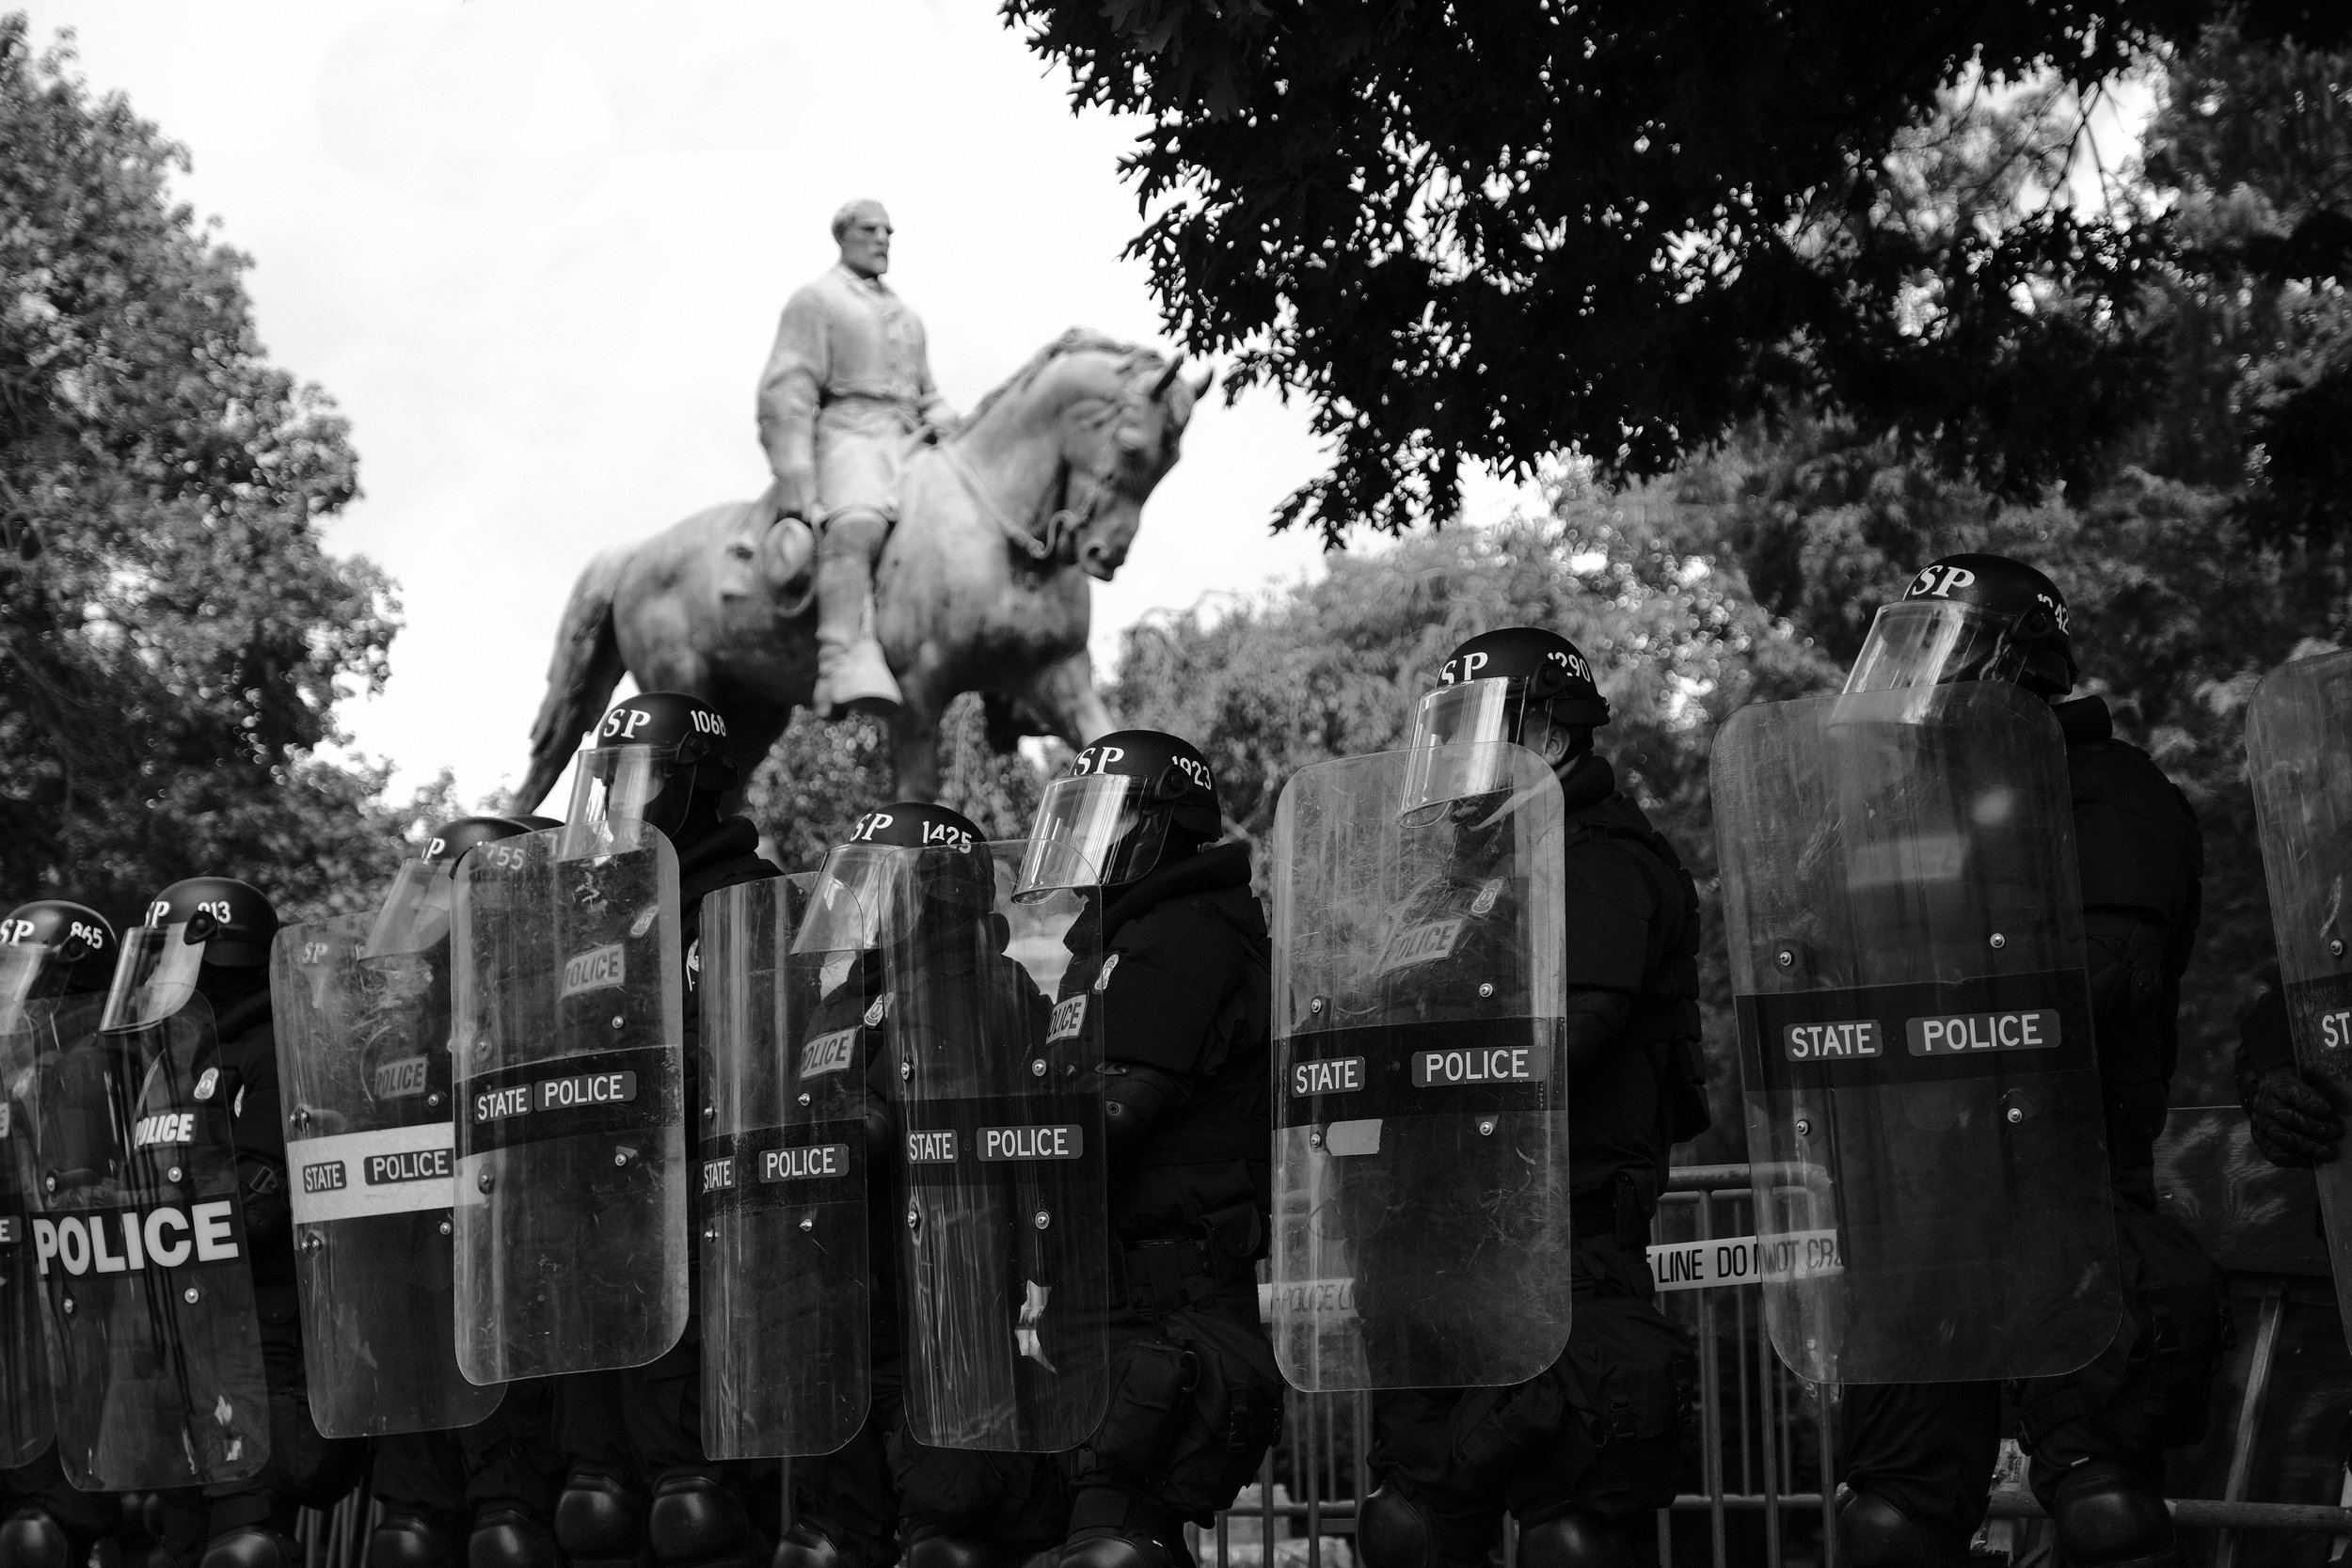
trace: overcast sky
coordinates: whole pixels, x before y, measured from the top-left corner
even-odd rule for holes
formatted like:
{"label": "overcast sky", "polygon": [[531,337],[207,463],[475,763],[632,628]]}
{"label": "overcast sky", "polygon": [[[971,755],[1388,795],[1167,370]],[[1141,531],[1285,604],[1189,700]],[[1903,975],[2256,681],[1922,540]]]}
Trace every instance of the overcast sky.
{"label": "overcast sky", "polygon": [[[558,612],[589,555],[765,483],[753,417],[755,387],[784,298],[834,260],[829,216],[850,196],[882,198],[898,229],[890,280],[926,319],[937,381],[962,408],[1072,324],[1157,341],[1145,269],[1119,256],[1139,219],[1115,171],[1134,124],[1068,110],[1066,87],[977,0],[671,0],[658,7],[570,0],[405,0],[401,4],[36,0],[28,8],[38,46],[71,26],[90,87],[119,90],[194,157],[183,194],[256,261],[248,279],[263,341],[276,361],[327,388],[351,420],[365,496],[326,530],[331,549],[368,554],[397,578],[405,614],[386,694],[342,707],[360,750],[396,761],[409,783],[453,765],[467,800],[520,776]],[[1267,535],[1271,508],[1320,465],[1304,412],[1263,394],[1203,406],[1117,581],[1095,587],[1095,660],[1106,675],[1120,628],[1151,610],[1317,569],[1316,541]],[[1490,483],[1473,492],[1472,516],[1507,508],[1509,492]]]}

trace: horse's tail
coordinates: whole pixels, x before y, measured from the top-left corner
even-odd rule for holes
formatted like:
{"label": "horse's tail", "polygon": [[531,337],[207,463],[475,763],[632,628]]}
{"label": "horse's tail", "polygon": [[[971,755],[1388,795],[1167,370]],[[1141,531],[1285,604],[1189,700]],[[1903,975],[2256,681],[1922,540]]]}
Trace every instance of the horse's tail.
{"label": "horse's tail", "polygon": [[516,811],[531,812],[546,798],[574,753],[581,734],[595,723],[624,670],[613,626],[612,603],[617,583],[630,552],[623,546],[595,556],[578,578],[564,611],[548,669],[547,691],[531,731],[531,768],[514,800]]}

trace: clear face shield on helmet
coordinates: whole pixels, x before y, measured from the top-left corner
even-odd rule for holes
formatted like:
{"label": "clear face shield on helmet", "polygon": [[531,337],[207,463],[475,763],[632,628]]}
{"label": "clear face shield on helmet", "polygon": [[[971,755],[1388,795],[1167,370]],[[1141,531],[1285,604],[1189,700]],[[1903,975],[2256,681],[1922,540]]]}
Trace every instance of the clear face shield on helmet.
{"label": "clear face shield on helmet", "polygon": [[1101,883],[1113,886],[1132,880],[1157,863],[1174,812],[1168,808],[1152,809],[1145,798],[1144,780],[1120,775],[1090,775],[1057,781],[1048,786],[1040,804],[1031,838],[1015,881],[1014,899],[1030,903],[1059,890]]}
{"label": "clear face shield on helmet", "polygon": [[574,828],[622,819],[654,822],[648,814],[654,800],[660,796],[676,768],[681,750],[676,746],[622,745],[585,749],[578,754],[574,788],[565,822]]}
{"label": "clear face shield on helmet", "polygon": [[1970,681],[2020,681],[2027,667],[2030,650],[2018,634],[2018,618],[1962,603],[1915,599],[1885,605],[1878,612],[1843,690],[1847,694],[1915,689]]}
{"label": "clear face shield on helmet", "polygon": [[1512,786],[1507,749],[1516,744],[1553,761],[1548,749],[1556,728],[1548,706],[1535,710],[1523,731],[1519,722],[1525,680],[1493,678],[1443,687],[1425,695],[1417,706],[1400,816],[1408,826],[1424,826],[1445,816],[1474,812]]}
{"label": "clear face shield on helmet", "polygon": [[453,868],[420,860],[405,862],[358,955],[364,961],[426,953],[448,941],[455,889]]}
{"label": "clear face shield on helmet", "polygon": [[789,952],[798,955],[868,951],[880,946],[899,880],[904,877],[913,852],[903,848],[853,843],[833,848],[819,869]]}
{"label": "clear face shield on helmet", "polygon": [[59,988],[49,977],[67,964],[57,948],[45,943],[23,942],[0,947],[0,1035],[13,1034],[31,1027],[55,1007],[52,993]]}
{"label": "clear face shield on helmet", "polygon": [[102,1030],[134,1029],[159,1022],[183,1009],[195,994],[210,929],[197,919],[163,927],[142,926],[127,931],[101,1021]]}

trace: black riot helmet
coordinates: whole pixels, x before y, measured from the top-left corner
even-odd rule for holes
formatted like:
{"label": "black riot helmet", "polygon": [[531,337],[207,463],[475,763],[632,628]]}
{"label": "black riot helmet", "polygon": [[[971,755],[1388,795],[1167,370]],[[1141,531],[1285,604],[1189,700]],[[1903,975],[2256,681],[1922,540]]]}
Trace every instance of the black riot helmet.
{"label": "black riot helmet", "polygon": [[898,907],[902,899],[941,907],[968,922],[994,905],[993,860],[977,826],[952,809],[928,802],[898,800],[861,816],[848,837],[830,851],[818,873],[791,950],[803,953],[876,950],[895,926],[912,924],[924,909]]}
{"label": "black riot helmet", "polygon": [[1905,689],[1979,680],[2009,681],[2049,700],[2066,696],[2080,676],[2070,638],[2068,603],[2055,583],[2040,570],[2006,557],[1983,552],[1942,556],[1916,573],[1899,601],[1880,608],[1845,687],[1848,693]]}
{"label": "black riot helmet", "polygon": [[67,996],[103,993],[114,972],[119,942],[111,925],[93,909],[66,900],[41,900],[22,905],[0,920],[0,1035],[25,1026],[27,1010]]}
{"label": "black riot helmet", "polygon": [[1200,750],[1182,738],[1156,730],[1124,730],[1105,735],[1077,752],[1064,776],[1046,787],[1037,811],[1013,896],[1025,899],[1092,879],[1113,887],[1136,881],[1160,864],[1190,856],[1220,835],[1222,817],[1213,775]]}
{"label": "black riot helmet", "polygon": [[615,818],[639,819],[675,838],[703,811],[715,815],[717,800],[735,785],[739,777],[724,720],[715,707],[698,697],[677,692],[642,692],[612,707],[597,726],[592,745],[580,752],[568,822],[577,825]]}
{"label": "black riot helmet", "polygon": [[111,1030],[152,1023],[178,1012],[197,993],[206,967],[254,972],[252,978],[260,981],[280,922],[267,896],[246,882],[224,877],[198,877],[172,883],[150,901],[143,923],[125,934],[101,1025]]}
{"label": "black riot helmet", "polygon": [[1517,626],[1486,631],[1457,645],[1439,668],[1438,688],[1422,697],[1416,710],[1404,811],[1411,815],[1458,800],[1482,798],[1496,789],[1505,768],[1499,747],[1509,742],[1535,752],[1557,770],[1589,749],[1591,730],[1610,721],[1610,711],[1582,653],[1566,637],[1541,627]]}
{"label": "black riot helmet", "polygon": [[39,900],[20,906],[0,920],[0,945],[28,955],[39,954],[50,986],[58,994],[90,994],[106,990],[115,966],[119,943],[113,926],[88,906],[66,900]]}
{"label": "black riot helmet", "polygon": [[520,819],[490,816],[468,816],[441,824],[433,831],[421,855],[404,863],[358,954],[364,959],[426,952],[447,940],[453,904],[455,866],[468,851],[482,844],[520,835],[530,831]]}

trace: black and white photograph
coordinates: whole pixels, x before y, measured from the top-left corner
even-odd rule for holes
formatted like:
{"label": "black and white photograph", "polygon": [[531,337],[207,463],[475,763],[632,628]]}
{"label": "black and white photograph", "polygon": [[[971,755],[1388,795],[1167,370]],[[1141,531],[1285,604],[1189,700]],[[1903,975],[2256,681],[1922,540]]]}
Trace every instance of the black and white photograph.
{"label": "black and white photograph", "polygon": [[2352,55],[2341,0],[0,0],[0,1568],[2320,1568],[2352,1550]]}

